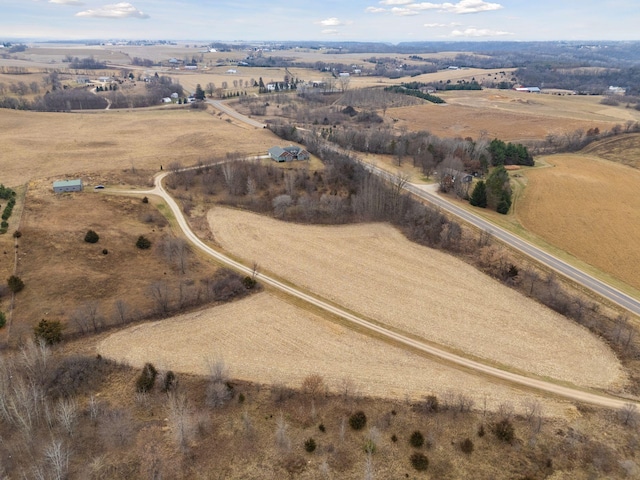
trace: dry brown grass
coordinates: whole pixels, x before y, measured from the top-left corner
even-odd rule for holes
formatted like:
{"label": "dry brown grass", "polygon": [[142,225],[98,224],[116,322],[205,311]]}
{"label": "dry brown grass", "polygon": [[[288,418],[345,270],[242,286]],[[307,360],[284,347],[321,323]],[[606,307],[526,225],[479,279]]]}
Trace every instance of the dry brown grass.
{"label": "dry brown grass", "polygon": [[517,216],[523,226],[559,248],[636,288],[640,288],[640,253],[634,244],[640,236],[640,198],[637,193],[640,182],[640,172],[627,166],[585,155],[566,155],[545,156],[544,161],[552,164],[554,168],[536,169],[527,171],[528,184],[522,196],[518,199]]}
{"label": "dry brown grass", "polygon": [[636,168],[640,168],[640,134],[626,134],[628,135],[611,137],[594,143],[583,149],[582,153],[596,156],[608,160],[630,166]]}
{"label": "dry brown grass", "polygon": [[265,270],[282,276],[297,285],[352,310],[395,328],[488,360],[533,373],[583,385],[611,387],[624,383],[624,376],[616,358],[606,345],[587,331],[548,309],[491,279],[465,263],[441,252],[411,243],[395,229],[385,224],[327,227],[293,225],[246,212],[219,207],[209,213],[209,222],[215,239],[224,249],[250,262],[257,261]]}
{"label": "dry brown grass", "polygon": [[[515,392],[509,387],[439,363],[356,332],[266,293],[240,301],[199,312],[179,316],[168,320],[144,324],[112,334],[97,346],[100,355],[123,361],[139,369],[148,361],[163,369],[207,375],[207,360],[224,359],[233,378],[260,383],[300,386],[306,377],[315,373],[321,374],[331,391],[340,393],[349,379],[352,393],[369,396],[402,399],[407,397],[417,399],[429,393],[442,396],[449,392],[463,392],[473,398],[479,406],[486,398],[488,409],[495,410],[500,404],[511,402],[520,407],[531,397],[531,393]],[[570,410],[563,402],[545,401],[545,414],[566,415]]]}
{"label": "dry brown grass", "polygon": [[[65,325],[76,310],[89,303],[97,303],[100,316],[111,320],[115,301],[120,299],[127,302],[130,314],[149,314],[154,307],[148,291],[150,284],[165,280],[175,295],[176,283],[191,279],[197,282],[203,275],[214,273],[216,267],[191,256],[186,274],[180,275],[175,265],[167,261],[155,250],[162,236],[169,234],[167,224],[152,204],[143,204],[140,199],[105,195],[88,190],[82,193],[54,195],[49,181],[31,182],[20,228],[23,234],[19,243],[18,275],[24,280],[26,288],[17,295],[10,340],[13,344],[26,336],[31,336],[32,327],[41,319],[61,320]],[[146,235],[153,243],[152,249],[143,251],[136,248],[135,243],[138,235]],[[86,243],[83,238],[89,228],[99,233],[100,239],[96,244]],[[69,323],[67,333],[77,331],[76,325]],[[146,221],[150,215],[156,218],[155,222]],[[12,262],[13,256],[8,254],[5,259]],[[108,254],[102,254],[103,249],[107,249]]]}
{"label": "dry brown grass", "polygon": [[417,107],[404,107],[388,110],[387,114],[400,120],[397,125],[413,130],[425,130],[442,137],[467,137],[478,138],[483,132],[490,138],[498,138],[510,141],[542,140],[548,135],[562,135],[579,129],[586,130],[596,127],[603,131],[611,129],[615,124],[623,124],[629,120],[640,121],[640,113],[634,110],[617,107],[609,107],[599,104],[600,97],[590,96],[573,96],[537,95],[511,91],[486,89],[481,91],[466,91],[438,92],[439,96],[446,100],[447,104],[439,105],[427,103]]}
{"label": "dry brown grass", "polygon": [[3,153],[0,163],[0,181],[9,187],[24,183],[30,179],[93,172],[101,172],[134,168],[156,170],[174,161],[179,161],[186,165],[217,156],[222,158],[228,152],[240,152],[244,154],[262,154],[279,141],[269,131],[231,124],[210,113],[188,109],[157,109],[129,111],[102,111],[90,113],[39,113],[0,109],[0,149]]}

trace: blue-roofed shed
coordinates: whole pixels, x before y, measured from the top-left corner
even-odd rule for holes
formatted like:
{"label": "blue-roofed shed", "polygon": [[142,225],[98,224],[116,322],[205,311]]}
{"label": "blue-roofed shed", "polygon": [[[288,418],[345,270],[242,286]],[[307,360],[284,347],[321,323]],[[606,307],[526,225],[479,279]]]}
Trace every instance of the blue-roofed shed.
{"label": "blue-roofed shed", "polygon": [[82,180],[80,179],[69,180],[57,181],[53,182],[53,187],[54,193],[75,192],[82,191],[83,187]]}

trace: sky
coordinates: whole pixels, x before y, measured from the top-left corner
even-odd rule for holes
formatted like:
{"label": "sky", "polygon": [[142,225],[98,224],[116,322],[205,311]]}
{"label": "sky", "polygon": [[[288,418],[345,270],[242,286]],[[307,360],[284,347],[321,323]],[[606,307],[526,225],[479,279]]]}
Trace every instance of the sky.
{"label": "sky", "polygon": [[293,41],[374,41],[395,43],[407,41],[470,41],[591,40],[640,40],[640,6],[638,0],[455,0],[440,3],[400,0],[241,0],[234,1],[220,0],[132,0],[121,2],[110,0],[0,0],[0,40],[17,39],[73,40],[90,39],[112,40],[121,39],[232,41],[238,40]]}

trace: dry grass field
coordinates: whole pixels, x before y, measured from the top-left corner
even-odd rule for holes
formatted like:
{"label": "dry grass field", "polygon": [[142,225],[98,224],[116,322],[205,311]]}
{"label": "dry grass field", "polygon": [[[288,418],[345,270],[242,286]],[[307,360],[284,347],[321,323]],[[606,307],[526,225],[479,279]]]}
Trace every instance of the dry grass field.
{"label": "dry grass field", "polygon": [[[317,373],[322,375],[331,391],[340,392],[348,384],[361,395],[402,400],[407,397],[416,400],[430,394],[445,397],[448,392],[467,394],[479,405],[486,403],[488,409],[494,411],[502,404],[510,403],[520,412],[533,395],[441,364],[353,331],[267,293],[261,293],[250,298],[202,311],[178,316],[167,320],[143,324],[114,333],[97,345],[99,355],[123,361],[137,369],[150,362],[162,369],[208,375],[208,362],[223,359],[234,379],[270,384],[301,385],[305,377]],[[545,404],[545,416],[564,416],[575,410],[566,403],[540,398]]]}
{"label": "dry grass field", "polygon": [[399,120],[397,125],[414,131],[425,130],[442,137],[467,137],[478,138],[483,132],[491,138],[498,138],[508,141],[519,141],[542,140],[548,135],[562,135],[579,129],[586,130],[596,127],[603,131],[611,129],[615,124],[623,124],[630,120],[640,121],[640,112],[630,109],[600,105],[600,96],[578,96],[538,95],[506,90],[485,89],[481,91],[457,91],[438,93],[448,103],[443,105],[427,103],[421,106],[389,109],[387,114]]}
{"label": "dry grass field", "polygon": [[[165,108],[133,111],[105,111],[81,113],[39,113],[0,109],[0,181],[9,187],[23,184],[30,179],[57,176],[64,177],[135,168],[156,171],[172,162],[178,161],[185,165],[215,157],[224,157],[227,152],[240,152],[245,155],[265,153],[278,139],[268,131],[229,123],[209,112],[187,109]],[[94,183],[104,183],[97,174]]]}
{"label": "dry grass field", "polygon": [[[41,319],[59,320],[67,326],[66,333],[78,332],[78,327],[70,320],[74,314],[90,305],[96,305],[98,316],[113,324],[114,305],[117,300],[124,300],[128,307],[128,317],[148,316],[155,308],[149,289],[154,282],[166,282],[172,297],[176,283],[187,281],[197,284],[201,277],[215,273],[217,267],[193,255],[189,256],[186,272],[181,274],[173,262],[167,261],[159,251],[159,243],[163,237],[170,234],[166,221],[151,203],[145,205],[140,199],[106,195],[88,190],[78,193],[57,195],[52,192],[50,180],[30,182],[20,228],[18,273],[27,287],[16,296],[10,342],[14,344],[31,336],[33,326]],[[135,244],[139,235],[144,235],[152,241],[152,249],[142,251],[136,248]],[[93,245],[83,240],[88,229],[93,229],[101,238]],[[3,262],[13,263],[13,255],[3,255]]]}
{"label": "dry grass field", "polygon": [[608,160],[630,166],[636,168],[640,168],[640,134],[628,134],[628,135],[612,137],[593,143],[581,151],[581,153],[591,155]]}
{"label": "dry grass field", "polygon": [[209,223],[216,241],[226,250],[250,262],[257,261],[264,270],[280,275],[297,285],[352,310],[397,329],[490,361],[539,375],[588,386],[614,388],[624,385],[624,376],[619,363],[607,346],[584,329],[486,276],[463,262],[441,252],[411,243],[396,230],[385,224],[327,227],[292,225],[247,212],[218,207],[209,212]]}
{"label": "dry grass field", "polygon": [[640,252],[636,247],[636,242],[640,235],[640,198],[637,193],[640,182],[640,172],[627,166],[587,155],[573,154],[548,156],[543,159],[554,167],[526,171],[529,184],[518,201],[517,216],[524,227],[559,248],[636,288],[640,288]]}

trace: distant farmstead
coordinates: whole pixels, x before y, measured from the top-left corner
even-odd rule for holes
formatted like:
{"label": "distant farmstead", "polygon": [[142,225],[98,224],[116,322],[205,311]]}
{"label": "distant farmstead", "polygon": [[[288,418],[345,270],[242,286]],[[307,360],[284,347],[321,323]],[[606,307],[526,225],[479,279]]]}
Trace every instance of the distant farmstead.
{"label": "distant farmstead", "polygon": [[520,92],[535,93],[541,93],[541,89],[538,87],[516,87],[515,90]]}
{"label": "distant farmstead", "polygon": [[308,160],[310,156],[309,152],[302,148],[297,146],[292,145],[284,148],[277,146],[275,146],[269,149],[268,153],[270,158],[277,162],[293,161],[298,160]]}
{"label": "distant farmstead", "polygon": [[75,179],[73,180],[69,180],[57,181],[53,182],[53,187],[54,193],[74,192],[78,192],[83,190],[83,185],[81,179]]}

